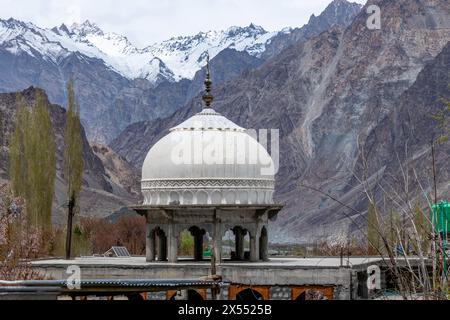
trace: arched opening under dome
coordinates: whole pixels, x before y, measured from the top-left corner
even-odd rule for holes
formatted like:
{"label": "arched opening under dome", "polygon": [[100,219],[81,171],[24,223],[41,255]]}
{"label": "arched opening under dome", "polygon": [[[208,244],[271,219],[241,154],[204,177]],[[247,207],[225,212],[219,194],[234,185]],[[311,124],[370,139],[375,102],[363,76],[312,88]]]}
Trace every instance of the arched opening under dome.
{"label": "arched opening under dome", "polygon": [[150,229],[147,236],[147,245],[146,243],[147,251],[146,255],[147,257],[147,261],[167,261],[167,256],[168,252],[167,245],[167,237],[165,232],[160,227],[152,228],[148,226]]}
{"label": "arched opening under dome", "polygon": [[263,225],[262,227],[258,227],[256,223],[249,223],[242,225],[237,225],[231,228],[226,231],[223,239],[225,246],[225,250],[222,250],[224,259],[228,258],[232,261],[249,261],[253,262],[260,261],[268,261],[268,234],[267,225]]}
{"label": "arched opening under dome", "polygon": [[208,243],[210,237],[207,231],[203,228],[196,226],[191,226],[191,227],[180,232],[178,239],[179,239],[178,248],[178,257],[184,257],[191,256],[196,261],[202,261],[204,258],[205,252],[208,247]]}
{"label": "arched opening under dome", "polygon": [[143,205],[134,209],[147,217],[147,228],[146,261],[168,261],[175,264],[180,256],[182,261],[187,259],[197,261],[201,261],[210,257],[217,261],[248,261],[255,262],[268,260],[268,231],[269,220],[283,207],[279,205],[232,205],[228,204],[216,205],[178,205],[161,206]]}
{"label": "arched opening under dome", "polygon": [[232,261],[246,261],[250,260],[250,235],[247,229],[241,226],[236,226],[227,230],[223,239],[226,250],[223,250],[224,258],[228,258]]}
{"label": "arched opening under dome", "polygon": [[232,229],[235,236],[235,259],[239,261],[249,260],[250,256],[250,252],[249,241],[250,239],[248,230],[245,229],[239,226]]}

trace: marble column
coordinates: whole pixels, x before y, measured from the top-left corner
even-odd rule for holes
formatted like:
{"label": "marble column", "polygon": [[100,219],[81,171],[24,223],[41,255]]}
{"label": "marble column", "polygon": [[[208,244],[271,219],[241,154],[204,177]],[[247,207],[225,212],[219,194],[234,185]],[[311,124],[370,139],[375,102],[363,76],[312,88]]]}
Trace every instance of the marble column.
{"label": "marble column", "polygon": [[264,227],[263,229],[260,236],[259,245],[260,257],[259,255],[260,260],[265,261],[269,260],[268,259],[268,234],[266,229]]}
{"label": "marble column", "polygon": [[178,247],[178,237],[175,226],[173,223],[169,223],[168,242],[168,248],[169,246],[168,255],[168,259],[170,263],[176,263],[177,261]]}
{"label": "marble column", "polygon": [[163,230],[158,230],[158,261],[167,261],[167,238]]}
{"label": "marble column", "polygon": [[235,245],[236,259],[239,260],[244,260],[244,238],[245,232],[242,228],[238,227],[236,227],[234,231],[235,235]]}
{"label": "marble column", "polygon": [[217,212],[215,212],[214,222],[213,229],[213,243],[214,247],[213,248],[214,252],[212,253],[215,257],[216,261],[214,262],[219,263],[220,263],[222,258],[221,253],[222,255],[222,228],[221,221],[219,220]]}
{"label": "marble column", "polygon": [[203,259],[203,238],[205,233],[204,230],[199,229],[195,229],[191,234],[193,235],[194,239],[194,259],[197,261],[202,261]]}
{"label": "marble column", "polygon": [[259,242],[256,235],[250,234],[250,260],[251,262],[255,262],[259,261]]}
{"label": "marble column", "polygon": [[155,260],[155,234],[156,232],[151,225],[147,224],[146,237],[146,260],[147,262],[151,262]]}

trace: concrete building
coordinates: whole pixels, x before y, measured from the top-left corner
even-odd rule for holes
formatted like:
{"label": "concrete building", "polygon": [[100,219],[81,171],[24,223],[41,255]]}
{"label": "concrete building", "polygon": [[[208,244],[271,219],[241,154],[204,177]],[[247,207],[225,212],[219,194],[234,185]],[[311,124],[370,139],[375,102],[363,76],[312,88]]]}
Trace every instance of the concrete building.
{"label": "concrete building", "polygon": [[[303,258],[286,257],[284,258],[272,258],[268,261],[253,262],[223,261],[218,263],[216,272],[220,275],[223,285],[217,298],[227,300],[307,300],[312,298],[307,295],[313,293],[318,299],[341,300],[367,299],[376,297],[386,298],[385,292],[394,292],[393,275],[388,261],[378,257],[325,257]],[[167,285],[175,281],[182,282],[191,279],[208,280],[210,274],[214,272],[209,261],[200,262],[180,259],[177,263],[161,262],[147,262],[144,257],[113,258],[93,257],[85,257],[72,260],[57,259],[34,261],[32,264],[35,270],[50,279],[67,279],[67,267],[75,265],[81,268],[81,279],[87,283],[91,279],[101,283],[103,279],[134,283],[132,279],[152,283],[156,281],[166,285],[158,288],[147,287],[143,288],[114,288],[115,291],[147,292],[146,298],[153,300],[180,299],[192,299],[196,297],[212,299],[211,289],[201,287],[209,287],[209,283],[201,283],[183,289],[171,288]],[[367,285],[368,269],[374,266],[380,267],[380,290],[371,293]],[[406,269],[411,266],[417,269],[421,262],[419,258],[412,258],[407,262],[400,257],[397,262],[401,268]],[[97,291],[104,291],[106,295],[114,295],[109,288],[96,288]]]}
{"label": "concrete building", "polygon": [[[367,298],[367,269],[371,264],[383,265],[382,259],[378,258],[268,258],[268,225],[283,207],[273,202],[275,183],[275,166],[266,149],[245,130],[212,109],[211,83],[208,70],[205,83],[206,89],[203,99],[205,106],[202,111],[174,128],[149,151],[142,168],[142,184],[143,204],[132,208],[147,219],[146,245],[146,257],[132,257],[118,258],[96,257],[78,258],[74,260],[46,260],[33,262],[33,267],[42,274],[53,279],[67,279],[66,269],[73,265],[80,266],[82,280],[94,279],[94,291],[106,294],[130,292],[129,283],[135,285],[134,279],[150,283],[133,290],[139,293],[146,291],[148,299],[189,299],[194,298],[211,299],[213,294],[207,283],[200,282],[188,289],[178,289],[184,284],[176,282],[173,290],[167,290],[167,286],[174,282],[169,279],[215,279],[226,285],[222,286],[218,298],[234,300],[270,300],[344,299]],[[178,257],[179,236],[183,230],[188,230],[194,238],[194,258]],[[227,232],[235,237],[231,256],[225,259],[222,249],[224,236]],[[208,233],[212,251],[211,262],[203,258],[205,237]],[[118,279],[114,286],[124,283],[123,287],[105,288],[103,279]],[[161,281],[158,285],[165,289],[158,293],[153,280]],[[78,294],[88,293],[88,288]]]}
{"label": "concrete building", "polygon": [[[241,262],[225,261],[218,263],[216,273],[220,275],[226,285],[221,288],[218,298],[226,300],[305,300],[304,294],[308,292],[320,293],[323,299],[333,300],[356,299],[358,295],[358,280],[363,290],[365,285],[365,278],[358,279],[358,272],[365,274],[368,265],[381,263],[379,258],[324,258],[272,258],[268,261],[252,262]],[[214,272],[209,261],[200,262],[180,259],[177,263],[163,262],[148,262],[142,257],[120,258],[78,258],[72,261],[62,260],[46,260],[36,261],[32,264],[38,272],[54,279],[67,279],[66,269],[72,265],[78,265],[81,269],[82,280],[97,279],[208,279],[208,275]],[[153,300],[170,299],[183,299],[189,290],[167,290],[162,288],[160,293],[149,293],[148,298]],[[211,299],[211,291],[207,289],[199,289],[192,287],[191,291],[197,292],[205,299]]]}

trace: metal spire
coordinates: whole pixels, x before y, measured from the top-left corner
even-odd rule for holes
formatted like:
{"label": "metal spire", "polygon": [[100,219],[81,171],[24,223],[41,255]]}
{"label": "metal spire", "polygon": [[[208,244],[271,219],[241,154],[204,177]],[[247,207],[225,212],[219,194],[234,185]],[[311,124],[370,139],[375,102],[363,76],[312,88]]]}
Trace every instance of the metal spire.
{"label": "metal spire", "polygon": [[210,108],[211,105],[214,99],[213,95],[211,93],[211,88],[212,82],[210,78],[210,63],[209,65],[210,60],[209,53],[207,55],[207,63],[206,67],[207,67],[206,73],[206,77],[204,82],[205,88],[205,93],[202,98],[205,104],[205,108]]}

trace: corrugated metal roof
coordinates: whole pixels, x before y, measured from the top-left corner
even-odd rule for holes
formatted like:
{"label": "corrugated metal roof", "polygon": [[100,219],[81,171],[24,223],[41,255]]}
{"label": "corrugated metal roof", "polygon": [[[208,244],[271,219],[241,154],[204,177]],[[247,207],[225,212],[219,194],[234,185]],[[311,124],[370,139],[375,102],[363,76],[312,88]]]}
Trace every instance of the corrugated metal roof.
{"label": "corrugated metal roof", "polygon": [[92,280],[82,280],[80,284],[80,289],[73,289],[68,285],[75,285],[65,280],[42,280],[20,281],[0,281],[0,295],[11,294],[25,294],[38,295],[44,293],[59,295],[95,295],[99,294],[104,295],[117,295],[129,293],[149,292],[156,291],[176,290],[221,287],[227,285],[223,282],[219,281],[192,279],[153,279],[149,280],[121,279],[94,279]]}
{"label": "corrugated metal roof", "polygon": [[[119,287],[169,287],[192,286],[209,286],[221,284],[223,282],[205,280],[191,279],[158,279],[144,280],[128,279],[124,280],[120,279],[94,279],[92,280],[81,280],[80,283],[81,287],[96,287],[100,286]],[[71,283],[66,280],[31,280],[27,281],[0,281],[0,286],[17,286],[34,287],[38,286],[45,287],[65,287]]]}

